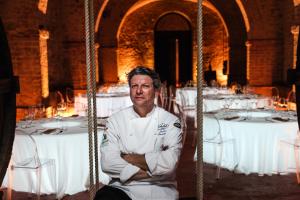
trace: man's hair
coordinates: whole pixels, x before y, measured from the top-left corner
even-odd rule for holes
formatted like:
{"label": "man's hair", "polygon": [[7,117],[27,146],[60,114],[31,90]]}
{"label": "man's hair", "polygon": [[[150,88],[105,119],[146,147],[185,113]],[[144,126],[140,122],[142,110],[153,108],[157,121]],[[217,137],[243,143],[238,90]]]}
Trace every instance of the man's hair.
{"label": "man's hair", "polygon": [[153,81],[153,85],[155,89],[159,89],[161,85],[161,83],[160,78],[158,73],[157,73],[153,70],[147,67],[141,66],[137,66],[137,67],[133,69],[127,74],[127,78],[129,86],[131,85],[130,81],[134,75],[146,75],[150,77]]}

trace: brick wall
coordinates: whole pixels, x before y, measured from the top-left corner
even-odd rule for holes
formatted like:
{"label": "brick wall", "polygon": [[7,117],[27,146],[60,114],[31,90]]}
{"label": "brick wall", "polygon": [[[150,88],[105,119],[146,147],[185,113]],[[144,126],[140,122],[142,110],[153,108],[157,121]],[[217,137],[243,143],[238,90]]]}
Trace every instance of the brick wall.
{"label": "brick wall", "polygon": [[250,72],[250,85],[254,85],[259,86],[270,85],[278,83],[282,80],[283,55],[282,52],[282,40],[250,40],[251,45],[252,44],[250,52],[250,67],[251,65]]}
{"label": "brick wall", "polygon": [[[37,7],[37,0],[10,0],[8,1],[0,1],[0,14],[6,30],[13,61],[14,73],[20,77],[20,84],[21,92],[17,97],[17,105],[22,106],[37,104],[41,102],[41,78],[39,50],[39,30],[41,26],[50,32],[48,43],[49,85],[51,90],[69,85],[77,89],[84,89],[86,84],[84,14],[84,2],[77,0],[49,0],[46,14],[41,13]],[[254,85],[269,85],[285,82],[285,70],[292,64],[292,36],[290,32],[290,26],[299,24],[300,15],[299,6],[295,9],[292,1],[262,0],[240,0],[244,5],[251,28],[247,34],[248,40],[252,42],[250,58],[250,83]],[[192,26],[194,41],[193,65],[196,65],[196,13],[196,3],[181,0],[175,1],[166,1],[165,5],[162,1],[148,4],[135,12],[123,23],[135,27],[135,37],[131,38],[126,26],[121,27],[120,48],[118,50],[117,31],[121,21],[128,10],[137,0],[123,0],[120,4],[120,0],[109,0],[109,9],[105,11],[105,18],[101,19],[99,29],[96,36],[96,41],[108,49],[105,53],[99,54],[99,63],[102,68],[99,75],[105,81],[117,81],[117,74],[118,56],[136,59],[136,55],[131,55],[128,50],[137,47],[144,49],[138,59],[141,64],[153,65],[153,43],[149,42],[133,45],[134,41],[142,40],[147,41],[151,40],[153,32],[153,26],[158,18],[163,12],[172,11],[184,13],[190,20]],[[207,35],[216,34],[211,37],[205,37],[205,42],[215,41],[216,46],[203,50],[207,52],[217,50],[221,45],[220,30],[220,26],[215,26],[217,15],[207,9],[210,18],[205,17],[208,23],[204,26],[209,27],[209,21],[213,22]],[[103,0],[95,0],[95,16],[97,16]],[[125,46],[128,37],[131,41],[127,52],[118,54]],[[146,25],[146,32],[141,32]],[[140,21],[147,22],[143,25]]]}

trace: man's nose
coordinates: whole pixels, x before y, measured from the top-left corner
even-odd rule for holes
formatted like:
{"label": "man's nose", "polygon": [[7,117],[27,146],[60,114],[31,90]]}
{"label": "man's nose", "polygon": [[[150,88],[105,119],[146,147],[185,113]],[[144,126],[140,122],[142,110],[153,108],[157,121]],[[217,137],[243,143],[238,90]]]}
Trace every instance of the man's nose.
{"label": "man's nose", "polygon": [[142,92],[142,87],[140,86],[138,86],[136,92],[137,94],[141,94]]}

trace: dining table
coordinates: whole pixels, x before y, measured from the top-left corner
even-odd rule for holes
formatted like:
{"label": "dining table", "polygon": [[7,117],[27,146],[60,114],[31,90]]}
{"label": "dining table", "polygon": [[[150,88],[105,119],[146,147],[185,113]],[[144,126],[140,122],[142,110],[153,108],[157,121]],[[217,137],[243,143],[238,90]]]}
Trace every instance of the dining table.
{"label": "dining table", "polygon": [[[218,163],[218,158],[216,158],[220,154],[215,152],[221,150],[214,146],[204,142],[203,158],[204,162],[219,165],[230,170],[234,170],[236,172],[246,174],[255,173],[259,175],[268,175],[295,172],[295,159],[293,151],[293,146],[289,145],[284,145],[283,140],[294,140],[297,136],[298,128],[296,112],[290,111],[279,111],[268,109],[241,110],[221,109],[223,110],[208,112],[203,115],[203,140],[210,137],[211,137],[211,130],[215,129],[216,123],[212,123],[213,119],[217,120],[219,128],[219,133],[223,141],[233,140],[234,141],[232,146],[230,143],[223,145],[222,161]],[[197,160],[196,150],[194,157],[195,160]]]}
{"label": "dining table", "polygon": [[[182,95],[185,97],[187,105],[195,105],[195,100],[197,96],[197,87],[184,87],[182,88],[177,88],[176,91],[176,102],[180,105],[181,105],[181,101]],[[229,95],[234,93],[231,89],[224,87],[204,87],[202,91],[203,96],[208,95]],[[181,92],[182,94],[181,96],[180,94]]]}
{"label": "dining table", "polygon": [[[51,194],[56,193],[59,199],[66,195],[71,195],[79,192],[88,190],[89,186],[89,165],[88,122],[86,117],[76,116],[71,117],[43,119],[35,120],[31,122],[25,121],[18,122],[15,133],[15,137],[20,139],[14,141],[13,148],[13,156],[20,157],[25,157],[28,153],[25,142],[22,138],[28,135],[33,139],[36,145],[38,155],[40,159],[52,159],[55,161],[56,181],[56,185],[52,187],[47,170],[42,170],[41,175],[42,179],[41,184],[41,194]],[[17,191],[27,191],[30,183],[35,180],[34,174],[28,175],[22,173],[18,171],[14,172],[18,178],[14,180],[13,189]],[[97,127],[98,139],[98,152],[101,143],[105,125],[105,121],[102,119],[97,119],[98,123]],[[99,177],[101,183],[106,184],[109,182],[109,176],[102,172],[100,162],[101,156],[99,152]],[[8,187],[8,174],[7,173],[1,186]]]}
{"label": "dining table", "polygon": [[[132,100],[131,102],[130,96],[128,92],[114,92],[110,93],[97,93],[96,96],[96,103],[97,117],[108,117],[112,114],[124,108],[128,107],[132,105]],[[75,112],[81,116],[87,116],[86,110],[87,111],[88,102],[87,95],[85,94],[78,94],[80,95],[75,96],[74,104],[74,108]]]}

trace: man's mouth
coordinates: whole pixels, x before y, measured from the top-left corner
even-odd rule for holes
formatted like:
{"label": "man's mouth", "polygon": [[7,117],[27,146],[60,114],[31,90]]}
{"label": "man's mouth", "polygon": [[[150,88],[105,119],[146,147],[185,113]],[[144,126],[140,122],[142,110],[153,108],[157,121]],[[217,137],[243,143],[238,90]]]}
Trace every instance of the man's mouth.
{"label": "man's mouth", "polygon": [[139,96],[140,97],[135,97],[135,99],[143,99],[143,97]]}

